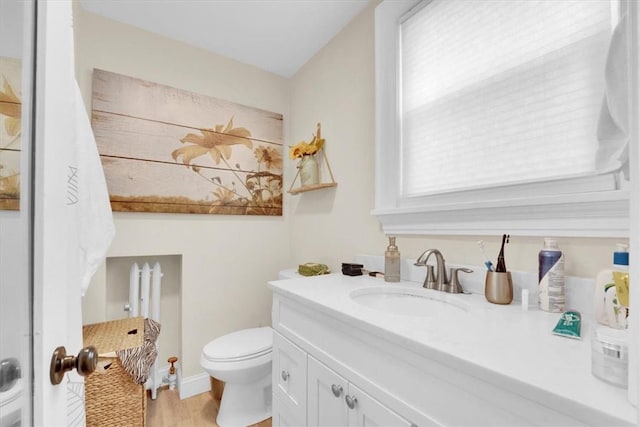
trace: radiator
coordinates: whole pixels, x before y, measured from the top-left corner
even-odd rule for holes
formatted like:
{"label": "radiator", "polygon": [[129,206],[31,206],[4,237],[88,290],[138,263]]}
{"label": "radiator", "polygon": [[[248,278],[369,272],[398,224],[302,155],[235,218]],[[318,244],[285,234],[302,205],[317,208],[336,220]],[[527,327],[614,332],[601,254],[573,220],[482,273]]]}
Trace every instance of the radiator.
{"label": "radiator", "polygon": [[[152,268],[145,262],[141,269],[137,263],[132,264],[130,271],[129,304],[124,309],[129,312],[129,317],[134,317],[141,316],[144,318],[150,318],[160,323],[161,280],[163,275],[161,269],[160,263],[156,262]],[[150,371],[148,380],[145,384],[146,389],[151,391],[151,398],[156,400],[158,388],[162,385],[162,379],[159,372],[158,357],[157,357]],[[160,339],[158,336],[157,346]]]}

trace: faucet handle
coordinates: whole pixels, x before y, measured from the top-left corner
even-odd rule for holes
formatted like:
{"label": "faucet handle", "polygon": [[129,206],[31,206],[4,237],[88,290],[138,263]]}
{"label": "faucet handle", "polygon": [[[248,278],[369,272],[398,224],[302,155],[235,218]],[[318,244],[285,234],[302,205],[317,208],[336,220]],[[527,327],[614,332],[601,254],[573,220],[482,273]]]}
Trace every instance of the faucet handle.
{"label": "faucet handle", "polygon": [[427,272],[423,286],[424,288],[431,289],[436,289],[437,285],[437,281],[436,276],[434,272],[434,267],[433,265],[425,264],[426,268],[427,268]]}
{"label": "faucet handle", "polygon": [[474,271],[467,268],[450,268],[450,285],[448,291],[451,293],[466,293],[462,287],[459,281],[458,272],[471,273]]}

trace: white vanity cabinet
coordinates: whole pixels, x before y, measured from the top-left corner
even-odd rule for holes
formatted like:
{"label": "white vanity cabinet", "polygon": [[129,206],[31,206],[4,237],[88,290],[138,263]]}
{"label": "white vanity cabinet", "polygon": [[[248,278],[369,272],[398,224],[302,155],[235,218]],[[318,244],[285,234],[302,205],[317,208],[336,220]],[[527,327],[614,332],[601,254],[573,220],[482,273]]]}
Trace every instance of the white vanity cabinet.
{"label": "white vanity cabinet", "polygon": [[[629,412],[622,419],[595,406],[570,399],[542,387],[560,378],[578,378],[584,387],[573,392],[583,400],[589,399],[590,390],[596,390],[608,406],[628,411],[623,393],[591,377],[589,370],[589,353],[581,350],[587,346],[578,341],[554,341],[557,337],[547,333],[555,319],[542,312],[527,313],[508,307],[483,309],[485,301],[479,301],[461,327],[451,327],[440,318],[420,319],[380,314],[361,307],[350,299],[349,294],[368,285],[367,278],[329,276],[269,282],[274,292],[272,309],[273,343],[273,426],[393,426],[448,427],[464,425],[500,427],[523,426],[631,426]],[[500,350],[516,361],[510,365],[533,370],[535,365],[516,362],[534,352],[550,355],[531,343],[512,349],[492,335],[494,328],[498,337],[508,334],[512,324],[519,322],[519,329],[534,335],[542,331],[546,345],[558,350],[557,354],[571,353],[574,361],[569,364],[558,358],[559,365],[572,370],[571,375],[555,370],[539,371],[537,376],[550,379],[527,384],[492,367],[470,361],[479,352],[502,357]],[[452,342],[466,351],[442,351],[436,347]],[[427,338],[410,338],[415,330]],[[489,336],[490,351],[484,349]],[[564,389],[574,387],[568,380]],[[465,343],[458,340],[461,335],[465,337]]]}
{"label": "white vanity cabinet", "polygon": [[307,423],[308,427],[339,426],[359,427],[370,426],[396,426],[411,427],[415,425],[392,411],[362,390],[311,356],[308,356],[308,399],[307,404],[308,408]]}

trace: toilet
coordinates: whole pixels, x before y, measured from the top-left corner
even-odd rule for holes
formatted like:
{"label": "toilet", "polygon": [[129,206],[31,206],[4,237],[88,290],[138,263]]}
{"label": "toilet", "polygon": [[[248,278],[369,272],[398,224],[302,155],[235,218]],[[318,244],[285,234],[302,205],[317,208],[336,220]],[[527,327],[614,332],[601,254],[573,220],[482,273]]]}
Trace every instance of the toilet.
{"label": "toilet", "polygon": [[272,331],[271,327],[259,327],[237,331],[220,337],[207,344],[202,350],[200,364],[209,375],[225,383],[216,423],[222,427],[246,426],[257,423],[271,417],[271,397]]}
{"label": "toilet", "polygon": [[[257,327],[238,331],[219,337],[205,345],[201,353],[200,364],[209,375],[225,383],[216,423],[222,427],[229,427],[246,426],[257,423],[271,417],[272,352],[273,332],[270,327]],[[292,278],[298,275],[297,270],[285,270],[279,273],[279,279]]]}

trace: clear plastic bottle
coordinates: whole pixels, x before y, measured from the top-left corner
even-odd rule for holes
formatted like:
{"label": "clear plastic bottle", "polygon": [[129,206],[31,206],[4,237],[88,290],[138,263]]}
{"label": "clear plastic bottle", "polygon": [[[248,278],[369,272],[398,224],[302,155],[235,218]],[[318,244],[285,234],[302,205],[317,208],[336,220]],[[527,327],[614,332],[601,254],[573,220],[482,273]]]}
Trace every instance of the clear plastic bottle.
{"label": "clear plastic bottle", "polygon": [[628,245],[621,243],[616,245],[616,248],[613,254],[613,266],[607,269],[601,270],[596,277],[594,295],[594,309],[596,321],[601,324],[618,329],[623,329],[627,327],[628,307],[628,270],[629,258]]}
{"label": "clear plastic bottle", "polygon": [[386,282],[400,282],[400,252],[399,252],[395,242],[396,237],[389,237],[389,245],[385,253],[385,268],[384,277]]}
{"label": "clear plastic bottle", "polygon": [[538,294],[539,306],[541,310],[552,312],[563,312],[565,308],[564,256],[562,252],[559,248],[555,239],[545,238],[543,248],[539,253],[539,279]]}

